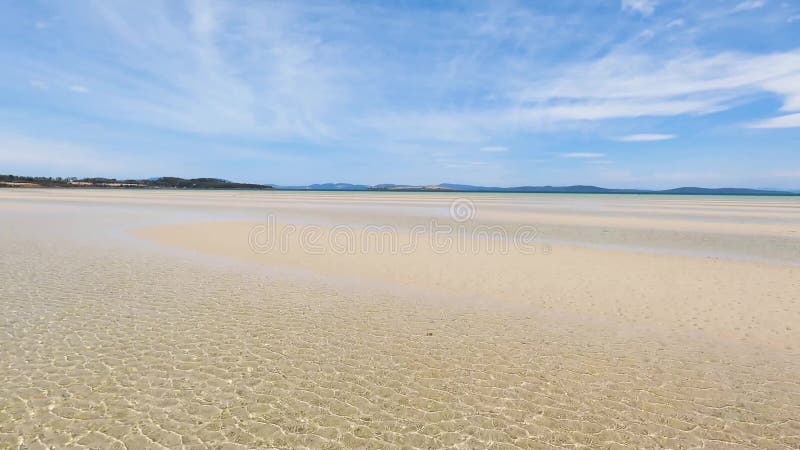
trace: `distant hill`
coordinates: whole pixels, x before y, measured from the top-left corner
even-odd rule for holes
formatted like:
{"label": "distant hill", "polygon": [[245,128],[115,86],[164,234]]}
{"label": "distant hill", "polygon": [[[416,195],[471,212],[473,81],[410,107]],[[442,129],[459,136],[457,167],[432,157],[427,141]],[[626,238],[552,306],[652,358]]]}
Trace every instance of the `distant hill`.
{"label": "distant hill", "polygon": [[246,189],[263,190],[274,189],[269,185],[231,182],[227,180],[214,178],[204,178],[186,179],[175,177],[162,177],[137,180],[133,179],[119,180],[112,178],[89,178],[33,177],[6,175],[0,175],[0,187],[36,187],[59,188],[138,188],[142,189],[151,188],[188,189]]}
{"label": "distant hill", "polygon": [[786,191],[739,188],[713,188],[683,187],[666,190],[652,190],[605,188],[587,185],[559,186],[528,186],[506,187],[492,187],[444,183],[434,186],[411,186],[389,185],[377,185],[369,188],[373,190],[390,190],[423,191],[443,190],[465,192],[509,192],[532,193],[575,193],[598,194],[665,194],[688,195],[794,195],[798,193]]}
{"label": "distant hill", "polygon": [[790,195],[794,192],[788,191],[767,190],[757,189],[735,188],[718,188],[683,187],[673,189],[658,191],[659,193],[668,194],[701,195]]}
{"label": "distant hill", "polygon": [[491,187],[451,184],[443,184],[439,186],[444,186],[457,191],[480,192],[519,192],[542,193],[646,193],[651,191],[630,189],[613,189],[584,185],[562,186],[537,186],[499,187]]}
{"label": "distant hill", "polygon": [[400,191],[454,191],[459,189],[453,189],[443,185],[429,185],[423,186],[405,185],[385,184],[382,184],[369,187],[370,190],[377,190]]}
{"label": "distant hill", "polygon": [[736,188],[715,188],[683,187],[665,190],[626,189],[612,188],[606,188],[588,185],[556,186],[527,186],[505,187],[469,185],[462,184],[444,183],[436,185],[402,185],[396,184],[358,185],[346,183],[326,183],[303,186],[279,186],[275,189],[290,190],[306,190],[391,191],[425,192],[432,191],[473,192],[508,192],[531,193],[574,193],[597,194],[664,194],[687,195],[797,195],[797,192],[762,189]]}
{"label": "distant hill", "polygon": [[150,187],[177,188],[202,189],[254,189],[261,190],[274,188],[270,185],[231,182],[227,180],[214,178],[205,178],[185,179],[174,177],[162,177],[154,180],[144,180],[145,184]]}

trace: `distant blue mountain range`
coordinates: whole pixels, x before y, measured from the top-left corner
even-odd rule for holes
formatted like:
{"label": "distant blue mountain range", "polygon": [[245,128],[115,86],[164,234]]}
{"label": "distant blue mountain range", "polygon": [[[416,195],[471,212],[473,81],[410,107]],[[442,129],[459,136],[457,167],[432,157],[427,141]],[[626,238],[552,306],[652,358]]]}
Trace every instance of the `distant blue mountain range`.
{"label": "distant blue mountain range", "polygon": [[403,191],[476,192],[513,192],[546,193],[627,194],[664,194],[687,195],[799,195],[800,191],[789,191],[762,189],[682,187],[664,190],[627,189],[605,188],[587,185],[559,186],[527,186],[507,187],[485,186],[444,183],[436,185],[399,185],[395,184],[363,185],[344,183],[325,183],[302,186],[275,186],[276,189],[289,190],[344,191]]}

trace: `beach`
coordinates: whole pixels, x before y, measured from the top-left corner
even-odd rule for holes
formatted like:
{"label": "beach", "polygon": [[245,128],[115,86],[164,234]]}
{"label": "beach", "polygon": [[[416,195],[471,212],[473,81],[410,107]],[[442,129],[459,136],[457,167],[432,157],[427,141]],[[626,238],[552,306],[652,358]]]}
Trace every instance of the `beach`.
{"label": "beach", "polygon": [[428,192],[285,192],[174,190],[0,189],[0,448],[84,447],[89,448],[566,448],[800,448],[800,216],[800,197],[524,194]]}

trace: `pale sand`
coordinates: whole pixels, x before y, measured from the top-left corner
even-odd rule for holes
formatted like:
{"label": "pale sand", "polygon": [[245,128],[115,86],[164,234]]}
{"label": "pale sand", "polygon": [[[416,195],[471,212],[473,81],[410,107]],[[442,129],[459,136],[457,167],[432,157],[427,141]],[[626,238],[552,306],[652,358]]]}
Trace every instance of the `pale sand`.
{"label": "pale sand", "polygon": [[[800,448],[800,290],[800,198],[472,195],[477,215],[463,226],[500,225],[507,233],[529,224],[540,230],[531,255],[511,247],[508,254],[491,253],[483,240],[477,251],[434,252],[425,238],[411,252],[378,252],[374,245],[360,246],[364,225],[394,225],[405,241],[408,228],[434,220],[460,227],[447,218],[453,194],[180,192],[30,190],[0,193],[0,447],[181,447],[237,443],[244,447],[396,447],[545,448],[549,447],[632,448]],[[351,224],[358,246],[354,254],[336,254],[324,239],[321,254],[307,254],[291,233],[287,252],[253,253],[247,236],[272,214],[278,227],[318,224],[321,237],[338,223]]]}

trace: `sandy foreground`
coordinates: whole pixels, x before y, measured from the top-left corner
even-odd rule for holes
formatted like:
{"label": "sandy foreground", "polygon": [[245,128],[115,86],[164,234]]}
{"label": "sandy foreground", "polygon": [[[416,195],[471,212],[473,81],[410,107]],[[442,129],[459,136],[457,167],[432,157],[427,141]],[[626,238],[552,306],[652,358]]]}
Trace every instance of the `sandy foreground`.
{"label": "sandy foreground", "polygon": [[0,448],[88,447],[93,448],[261,448],[800,448],[800,198],[412,193],[210,192],[0,189]]}

